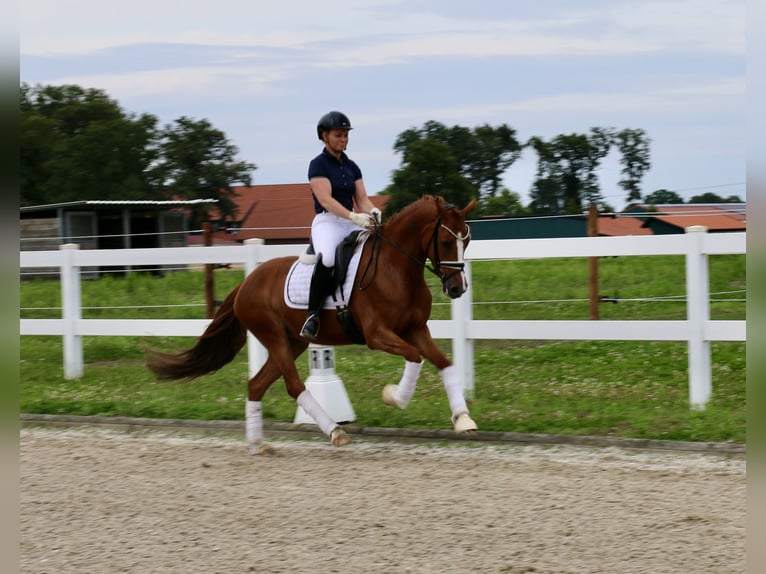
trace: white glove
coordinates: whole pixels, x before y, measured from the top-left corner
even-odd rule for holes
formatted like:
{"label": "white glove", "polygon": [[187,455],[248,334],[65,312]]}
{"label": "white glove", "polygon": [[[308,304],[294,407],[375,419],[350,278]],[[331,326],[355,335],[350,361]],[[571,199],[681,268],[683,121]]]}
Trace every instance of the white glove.
{"label": "white glove", "polygon": [[382,216],[381,211],[379,208],[373,207],[370,212],[370,216],[371,216],[373,221],[376,225],[380,225],[382,221]]}
{"label": "white glove", "polygon": [[370,215],[363,213],[349,212],[349,219],[357,225],[363,228],[369,228],[372,220]]}

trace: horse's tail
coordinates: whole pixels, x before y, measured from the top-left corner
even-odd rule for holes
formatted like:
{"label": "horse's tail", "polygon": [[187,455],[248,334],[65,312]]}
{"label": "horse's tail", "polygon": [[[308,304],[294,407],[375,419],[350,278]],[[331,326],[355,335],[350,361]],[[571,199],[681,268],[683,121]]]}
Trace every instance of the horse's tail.
{"label": "horse's tail", "polygon": [[237,286],[223,302],[204,332],[190,349],[176,354],[165,353],[153,350],[147,350],[147,366],[160,380],[192,379],[216,371],[233,360],[247,340],[245,327],[237,317],[234,311],[234,301],[241,286]]}

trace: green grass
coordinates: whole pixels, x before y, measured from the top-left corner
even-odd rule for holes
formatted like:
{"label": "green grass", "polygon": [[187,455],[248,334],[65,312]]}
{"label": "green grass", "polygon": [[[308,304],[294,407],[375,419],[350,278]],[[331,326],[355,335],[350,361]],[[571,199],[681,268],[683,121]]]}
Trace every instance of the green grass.
{"label": "green grass", "polygon": [[[475,342],[475,395],[469,407],[482,430],[613,436],[697,441],[745,441],[745,343],[713,343],[713,396],[705,411],[689,410],[686,348],[685,343],[602,341],[529,341],[499,340]],[[157,382],[144,365],[142,346],[168,348],[190,346],[192,338],[84,337],[85,372],[81,380],[63,380],[61,338],[25,335],[21,339],[20,392],[21,412],[90,415],[207,419],[243,419],[248,366],[244,352],[218,372],[189,383]],[[588,319],[587,264],[582,258],[473,263],[474,318],[481,319]],[[360,425],[433,429],[450,428],[448,403],[434,366],[424,366],[416,394],[407,411],[386,407],[379,398],[383,385],[399,381],[403,359],[357,346],[336,347],[336,370],[346,386]],[[85,318],[200,318],[204,316],[203,276],[198,272],[177,272],[162,278],[140,274],[83,281],[82,286]],[[661,256],[601,259],[601,293],[621,301],[601,305],[601,319],[684,319],[685,303],[674,301],[625,301],[629,299],[683,295],[685,291],[683,258]],[[710,303],[712,319],[745,319],[745,304],[733,299],[744,298],[745,272],[744,256],[717,256],[710,259],[711,291],[728,300]],[[60,306],[57,281],[36,280],[21,282],[21,308]],[[292,421],[296,407],[279,380],[264,398],[264,418],[275,421]],[[241,271],[215,271],[217,299],[222,299],[242,278]],[[427,279],[435,291],[433,319],[449,318],[449,304],[439,293],[433,277]],[[22,310],[22,317],[60,317],[57,309]],[[520,304],[507,301],[581,299],[586,301]],[[309,375],[306,355],[296,361],[302,377]],[[450,341],[438,341],[449,355]]]}

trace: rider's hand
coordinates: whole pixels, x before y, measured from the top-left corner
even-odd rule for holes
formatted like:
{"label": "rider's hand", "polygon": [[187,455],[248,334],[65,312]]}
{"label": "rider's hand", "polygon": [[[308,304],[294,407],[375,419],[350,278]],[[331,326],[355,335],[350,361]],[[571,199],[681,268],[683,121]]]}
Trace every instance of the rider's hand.
{"label": "rider's hand", "polygon": [[376,225],[380,225],[382,221],[382,217],[381,210],[375,207],[370,210],[370,215],[372,218],[372,220]]}
{"label": "rider's hand", "polygon": [[371,225],[372,219],[370,215],[363,213],[349,212],[349,219],[357,225],[363,228],[367,229]]}

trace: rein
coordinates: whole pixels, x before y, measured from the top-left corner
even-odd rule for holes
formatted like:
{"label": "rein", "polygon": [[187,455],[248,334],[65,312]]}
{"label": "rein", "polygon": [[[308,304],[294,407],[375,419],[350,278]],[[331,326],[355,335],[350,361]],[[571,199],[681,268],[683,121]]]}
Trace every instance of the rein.
{"label": "rein", "polygon": [[[466,224],[466,234],[456,233],[441,223],[441,217],[437,216],[432,233],[426,248],[426,252],[432,243],[434,247],[433,267],[428,264],[428,257],[424,260],[418,259],[399,245],[382,234],[382,226],[377,226],[372,234],[372,241],[371,246],[372,254],[361,276],[359,290],[361,291],[369,287],[373,282],[377,269],[381,239],[417,264],[422,266],[440,279],[444,288],[452,276],[463,271],[466,265],[463,260],[464,242],[471,237],[470,225]],[[458,261],[440,261],[437,236],[440,228],[444,229],[457,239]],[[364,286],[364,279],[371,267],[372,265],[372,274],[368,283]],[[452,269],[452,273],[446,274],[441,267]]]}

